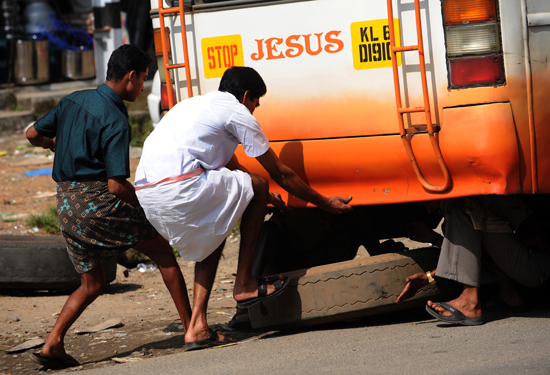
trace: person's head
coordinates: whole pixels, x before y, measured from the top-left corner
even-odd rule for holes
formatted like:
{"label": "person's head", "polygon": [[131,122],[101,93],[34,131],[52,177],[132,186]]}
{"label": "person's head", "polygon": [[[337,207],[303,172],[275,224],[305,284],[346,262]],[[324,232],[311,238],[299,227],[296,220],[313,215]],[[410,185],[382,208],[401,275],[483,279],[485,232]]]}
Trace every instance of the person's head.
{"label": "person's head", "polygon": [[253,113],[254,109],[259,105],[259,99],[266,94],[267,90],[265,83],[261,77],[253,68],[247,67],[239,67],[235,66],[226,70],[222,77],[219,87],[219,91],[227,92],[232,94],[243,104]]}
{"label": "person's head", "polygon": [[106,80],[109,86],[116,85],[124,88],[123,93],[118,92],[124,100],[135,101],[139,95],[143,90],[143,84],[148,76],[148,68],[153,59],[146,53],[137,47],[130,45],[122,45],[112,53],[108,62],[108,66]]}
{"label": "person's head", "polygon": [[136,46],[126,44],[119,47],[112,53],[108,62],[108,66],[106,80],[116,83],[120,82],[128,72],[134,70],[138,73],[147,72],[148,68],[152,61],[152,58],[146,53]]}

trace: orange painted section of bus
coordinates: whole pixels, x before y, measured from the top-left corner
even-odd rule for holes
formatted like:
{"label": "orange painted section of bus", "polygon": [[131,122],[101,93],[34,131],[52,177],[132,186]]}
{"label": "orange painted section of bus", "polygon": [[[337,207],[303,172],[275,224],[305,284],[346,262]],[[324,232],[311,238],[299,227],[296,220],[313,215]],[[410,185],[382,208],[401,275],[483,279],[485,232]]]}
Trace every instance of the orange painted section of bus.
{"label": "orange painted section of bus", "polygon": [[[443,110],[444,125],[438,135],[444,157],[453,178],[453,185],[443,194],[429,193],[419,183],[413,171],[399,135],[345,138],[308,141],[272,142],[271,146],[283,162],[295,170],[304,181],[323,195],[353,196],[353,205],[398,203],[456,197],[477,194],[507,194],[521,192],[518,144],[510,103],[495,103],[486,105],[451,108]],[[415,134],[412,141],[416,156],[426,179],[433,184],[443,184],[443,177],[430,145],[427,134]],[[272,181],[256,160],[246,156],[240,146],[237,151],[238,161],[252,172],[268,178],[271,190],[280,193],[289,206],[298,207],[307,205],[302,201],[291,196]],[[485,117],[482,127],[478,120],[482,113]]]}
{"label": "orange painted section of bus", "polygon": [[364,94],[357,93],[332,97],[323,97],[289,100],[273,98],[268,95],[261,99],[261,106],[254,114],[260,123],[266,135],[271,141],[316,139],[368,135],[399,134],[394,98],[390,97],[373,100]]}

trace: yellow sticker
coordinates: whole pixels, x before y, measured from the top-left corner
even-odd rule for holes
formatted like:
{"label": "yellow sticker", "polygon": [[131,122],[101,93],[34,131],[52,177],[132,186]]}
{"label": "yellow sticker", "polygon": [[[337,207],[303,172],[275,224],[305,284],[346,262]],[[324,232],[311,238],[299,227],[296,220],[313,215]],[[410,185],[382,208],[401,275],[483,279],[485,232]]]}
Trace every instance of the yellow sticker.
{"label": "yellow sticker", "polygon": [[201,42],[202,47],[203,63],[205,78],[220,78],[227,69],[233,66],[244,66],[244,58],[243,53],[242,40],[240,35],[232,35],[228,36],[203,38]]}
{"label": "yellow sticker", "polygon": [[[391,54],[389,24],[387,19],[379,19],[370,21],[356,22],[351,24],[351,29],[353,53],[353,60],[355,69],[359,70],[388,67],[392,67]],[[399,19],[394,19],[395,41],[396,46],[401,46]],[[397,53],[397,65],[400,66],[402,61],[401,53]]]}

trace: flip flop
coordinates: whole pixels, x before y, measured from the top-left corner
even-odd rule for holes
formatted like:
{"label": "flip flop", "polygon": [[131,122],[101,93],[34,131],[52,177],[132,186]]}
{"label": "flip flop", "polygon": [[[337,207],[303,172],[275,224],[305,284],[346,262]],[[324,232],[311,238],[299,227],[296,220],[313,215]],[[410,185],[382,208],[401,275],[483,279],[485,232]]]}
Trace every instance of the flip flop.
{"label": "flip flop", "polygon": [[30,359],[34,362],[47,368],[54,369],[59,370],[57,369],[61,369],[78,366],[81,364],[73,357],[68,355],[62,358],[51,358],[43,356],[40,352],[36,352],[38,353],[33,353],[29,355]]}
{"label": "flip flop", "polygon": [[203,340],[185,345],[184,351],[190,351],[197,350],[229,344],[236,343],[236,341],[227,337],[224,337],[224,340],[220,341],[218,339],[218,335],[216,331],[212,330],[211,329],[211,333],[208,339]]}
{"label": "flip flop", "polygon": [[468,318],[461,312],[459,310],[448,304],[443,302],[438,302],[437,304],[452,314],[452,316],[448,317],[440,315],[439,312],[428,305],[426,305],[426,311],[435,318],[445,322],[452,323],[469,326],[480,325],[484,323],[482,317],[476,318]]}
{"label": "flip flop", "polygon": [[248,309],[239,309],[232,318],[227,324],[226,326],[231,329],[240,330],[247,330],[252,328],[251,325]]}
{"label": "flip flop", "polygon": [[[265,278],[256,278],[258,285],[258,297],[257,297],[242,301],[237,301],[237,308],[248,308],[262,301],[276,296],[283,292],[289,284],[289,277],[284,276],[283,284],[278,276],[273,276]],[[275,288],[274,292],[268,295],[267,294],[267,282],[271,282]]]}

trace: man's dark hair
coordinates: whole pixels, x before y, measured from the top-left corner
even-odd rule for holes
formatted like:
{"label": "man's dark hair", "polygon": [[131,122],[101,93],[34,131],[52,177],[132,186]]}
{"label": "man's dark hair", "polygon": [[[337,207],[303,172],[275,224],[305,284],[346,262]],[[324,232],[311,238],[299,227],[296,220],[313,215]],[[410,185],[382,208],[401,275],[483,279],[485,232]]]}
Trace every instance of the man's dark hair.
{"label": "man's dark hair", "polygon": [[253,68],[247,67],[239,67],[235,66],[226,70],[222,77],[218,91],[228,92],[232,94],[240,101],[243,97],[246,91],[250,91],[251,98],[261,98],[267,91],[266,85],[261,77]]}
{"label": "man's dark hair", "polygon": [[151,63],[153,58],[136,46],[126,44],[119,47],[112,53],[108,62],[108,66],[106,80],[116,82],[114,83],[121,81],[127,73],[133,70],[139,73],[145,72]]}

